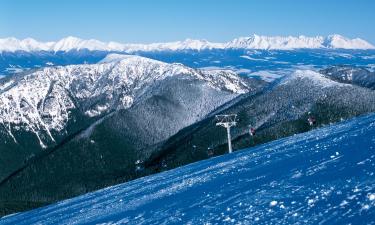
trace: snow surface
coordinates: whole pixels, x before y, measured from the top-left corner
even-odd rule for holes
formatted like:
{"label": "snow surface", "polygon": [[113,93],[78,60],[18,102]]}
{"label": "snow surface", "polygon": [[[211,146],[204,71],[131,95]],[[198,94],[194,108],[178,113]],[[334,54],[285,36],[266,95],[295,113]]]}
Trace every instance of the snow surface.
{"label": "snow surface", "polygon": [[[109,54],[101,63],[89,65],[78,65],[47,67],[26,75],[20,78],[12,77],[7,82],[0,82],[0,122],[17,144],[13,131],[21,129],[35,133],[42,147],[47,147],[43,141],[42,134],[46,133],[50,141],[55,141],[53,132],[60,132],[65,128],[70,118],[70,112],[74,109],[78,108],[77,104],[81,106],[80,110],[84,110],[86,116],[91,117],[99,116],[114,110],[129,108],[142,94],[149,87],[155,82],[169,77],[180,76],[200,80],[212,88],[237,94],[248,92],[247,84],[236,74],[228,71],[200,71],[178,64],[170,64],[138,56],[127,56],[115,54]],[[98,102],[97,105],[91,102]]]}
{"label": "snow surface", "polygon": [[111,187],[30,211],[7,216],[0,219],[0,224],[149,224],[352,224],[374,224],[375,212],[375,113],[330,126],[278,140],[256,147],[195,163],[172,170]]}
{"label": "snow surface", "polygon": [[322,74],[311,70],[297,70],[289,76],[285,77],[282,83],[280,84],[285,84],[296,79],[308,79],[314,84],[319,86],[323,88],[327,87],[338,86],[348,86],[348,84],[345,84],[337,82],[326,77]]}
{"label": "snow surface", "polygon": [[312,37],[300,36],[296,37],[290,36],[285,37],[279,36],[272,37],[255,35],[248,37],[241,37],[225,43],[215,43],[204,40],[197,40],[187,39],[183,41],[179,41],[166,43],[138,44],[124,44],[113,42],[102,42],[94,39],[86,40],[70,36],[62,39],[56,42],[39,42],[31,38],[20,40],[12,37],[0,39],[0,52],[4,51],[8,52],[23,51],[31,52],[36,51],[66,51],[86,49],[90,50],[107,51],[133,52],[138,51],[166,51],[189,50],[224,49],[236,49],[240,48],[247,49],[281,49],[281,50],[305,48],[310,49],[328,48],[332,49],[374,49],[375,47],[366,41],[359,38],[351,39],[336,34],[325,37],[321,36]]}
{"label": "snow surface", "polygon": [[283,71],[259,71],[249,74],[249,77],[257,77],[267,82],[271,82],[283,77],[284,75],[285,77],[285,72]]}

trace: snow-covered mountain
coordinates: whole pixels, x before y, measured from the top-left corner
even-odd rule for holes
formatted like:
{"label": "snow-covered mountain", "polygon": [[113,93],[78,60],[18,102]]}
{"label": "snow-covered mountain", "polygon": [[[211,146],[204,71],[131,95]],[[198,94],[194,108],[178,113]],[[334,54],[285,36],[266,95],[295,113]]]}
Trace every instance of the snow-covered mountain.
{"label": "snow-covered mountain", "polygon": [[275,37],[271,37],[254,35],[250,37],[241,37],[233,40],[226,45],[227,48],[234,48],[257,49],[284,49],[307,48],[323,48],[328,47],[323,45],[325,38],[320,36],[314,37],[307,37],[303,36],[295,37],[290,36],[286,37],[281,37],[277,36]]}
{"label": "snow-covered mountain", "polygon": [[[183,128],[201,120],[211,111],[241,94],[253,90],[253,85],[233,72],[227,71],[203,71],[189,68],[180,64],[170,64],[138,56],[126,56],[113,54],[96,64],[91,64],[49,67],[6,77],[0,80],[0,162],[6,162],[6,166],[0,167],[0,182],[14,172],[28,165],[35,158],[44,157],[55,151],[68,157],[72,172],[77,171],[76,162],[78,151],[89,158],[108,154],[111,159],[96,158],[95,168],[109,166],[108,171],[129,175],[134,165],[133,157],[145,157],[153,152],[148,147],[166,139]],[[87,171],[94,168],[88,159]],[[71,157],[65,151],[73,151]],[[97,150],[98,154],[91,155]]]}
{"label": "snow-covered mountain", "polygon": [[8,38],[0,39],[0,52],[7,52],[24,51],[28,52],[39,51],[51,51],[55,52],[87,49],[88,50],[120,52],[155,51],[167,51],[190,50],[225,49],[278,49],[282,50],[297,49],[374,49],[375,47],[366,41],[359,38],[351,39],[338,35],[331,35],[327,37],[318,36],[314,37],[299,36],[297,37],[289,36],[285,37],[279,36],[271,37],[254,35],[250,37],[240,37],[226,43],[215,43],[204,40],[195,40],[187,39],[183,41],[164,43],[140,44],[124,44],[113,42],[103,42],[93,39],[85,40],[74,37],[68,37],[56,42],[39,42],[33,39],[29,38],[23,40],[19,40],[15,38]]}
{"label": "snow-covered mountain", "polygon": [[39,51],[51,51],[55,52],[60,51],[66,51],[86,49],[88,50],[105,51],[131,52],[138,51],[171,51],[189,49],[199,50],[217,48],[222,48],[222,43],[212,43],[205,40],[195,40],[187,39],[184,41],[180,41],[165,43],[139,44],[124,44],[113,42],[109,42],[107,43],[92,39],[86,40],[70,36],[55,42],[39,42],[31,38],[28,38],[23,40],[19,40],[15,38],[8,38],[0,39],[0,51],[7,51],[11,52],[18,51],[24,51],[28,52]]}
{"label": "snow-covered mountain", "polygon": [[[47,133],[41,128],[44,144],[51,148],[41,149],[33,132],[25,132],[22,126],[11,130],[19,144],[8,145],[14,143],[6,129],[8,124],[0,125],[0,140],[1,146],[0,159],[7,162],[7,168],[0,167],[0,197],[5,203],[0,212],[4,214],[36,207],[42,204],[50,203],[104,187],[207,158],[207,148],[212,149],[216,155],[224,153],[226,149],[226,138],[225,129],[216,128],[214,114],[238,113],[238,124],[232,131],[234,149],[239,149],[313,129],[306,123],[309,111],[316,119],[318,127],[358,115],[375,111],[375,92],[371,89],[344,83],[314,71],[308,70],[298,70],[270,84],[256,80],[240,79],[230,72],[210,70],[204,72],[187,68],[178,64],[168,64],[135,56],[110,55],[99,64],[49,68],[55,71],[62,71],[74,67],[80,74],[63,72],[64,76],[82,76],[82,81],[72,81],[67,93],[77,107],[73,109],[65,126],[73,128],[66,132],[57,132],[51,128],[51,133],[57,144],[53,143]],[[139,69],[133,66],[120,66],[122,71],[128,68],[129,72],[114,72],[105,69],[103,75],[97,74],[90,69],[109,64],[130,64],[139,65]],[[172,68],[176,70],[189,70],[182,74],[175,74],[158,81],[142,81],[149,75],[156,77],[168,70],[159,68],[160,63],[163,68]],[[45,154],[39,157],[31,157],[27,154],[31,149],[30,139],[38,144],[34,148]],[[257,135],[253,138],[248,135],[249,124],[257,129]],[[131,101],[131,107],[127,108],[122,101],[115,101],[125,96]],[[135,164],[138,160],[143,161],[144,170],[138,172]],[[44,124],[48,124],[50,116],[40,115]],[[133,79],[127,83],[122,81],[125,75]],[[144,64],[150,65],[150,73],[141,72],[146,71]],[[232,75],[236,78],[229,78],[229,83],[223,80]],[[79,97],[87,93],[94,97]],[[261,82],[260,88],[256,88],[256,82]],[[44,125],[38,121],[34,127]],[[128,93],[127,87],[136,90]],[[124,84],[120,89],[116,89],[117,85]],[[42,102],[36,106],[43,109]],[[242,90],[248,92],[239,96]],[[31,200],[33,204],[23,204]],[[14,206],[11,202],[20,202]],[[210,76],[217,77],[211,81]],[[13,168],[9,162],[15,163]]]}
{"label": "snow-covered mountain", "polygon": [[256,49],[277,49],[281,50],[300,49],[322,49],[326,48],[331,49],[374,49],[374,46],[367,42],[363,40],[358,38],[352,39],[347,38],[340,35],[330,35],[326,37],[319,36],[313,37],[300,36],[296,37],[291,36],[283,37],[278,36],[272,37],[254,35],[250,37],[243,37],[235,39],[231,42],[227,43],[226,48],[233,48]]}
{"label": "snow-covered mountain", "polygon": [[260,146],[203,161],[166,172],[110,187],[30,211],[7,216],[0,219],[0,224],[118,224],[306,224],[373,224],[375,215],[375,183],[374,176],[375,116],[372,114],[331,126],[279,140]]}
{"label": "snow-covered mountain", "polygon": [[169,64],[158,61],[137,56],[114,55],[107,56],[100,64],[86,65],[76,65],[61,67],[52,67],[44,68],[21,77],[12,77],[0,81],[0,122],[6,129],[9,135],[17,142],[12,131],[23,129],[36,134],[42,147],[47,147],[43,142],[42,133],[52,141],[55,141],[52,132],[60,132],[64,129],[72,110],[79,109],[88,117],[98,117],[115,110],[128,108],[144,96],[150,86],[158,81],[174,76],[180,76],[184,79],[196,79],[206,83],[209,87],[238,94],[247,92],[247,85],[236,74],[229,72],[205,71],[195,70],[179,64]]}
{"label": "snow-covered mountain", "polygon": [[[321,126],[366,113],[375,112],[375,92],[371,89],[345,83],[311,70],[298,70],[275,82],[255,95],[248,94],[241,96],[238,101],[232,101],[211,113],[212,117],[183,130],[170,138],[160,148],[160,154],[149,160],[150,168],[155,167],[164,161],[172,168],[184,161],[188,158],[189,148],[187,144],[199,146],[199,151],[205,152],[209,148],[218,154],[222,154],[226,149],[226,138],[224,129],[221,131],[216,128],[214,115],[221,114],[237,114],[239,119],[237,125],[232,131],[232,145],[236,148],[243,148],[298,133],[305,132],[313,128],[306,122],[311,114],[316,120],[316,126]],[[257,130],[254,137],[249,135],[249,125]],[[197,154],[197,159],[204,159]]]}
{"label": "snow-covered mountain", "polygon": [[324,74],[332,79],[339,80],[340,82],[353,84],[364,87],[375,89],[375,72],[372,72],[366,69],[358,67],[346,66],[334,66],[321,70],[320,73]]}
{"label": "snow-covered mountain", "polygon": [[328,48],[348,49],[373,49],[375,48],[373,45],[366,41],[362,39],[358,38],[350,39],[337,34],[335,35],[331,35],[327,37],[324,41],[323,45]]}

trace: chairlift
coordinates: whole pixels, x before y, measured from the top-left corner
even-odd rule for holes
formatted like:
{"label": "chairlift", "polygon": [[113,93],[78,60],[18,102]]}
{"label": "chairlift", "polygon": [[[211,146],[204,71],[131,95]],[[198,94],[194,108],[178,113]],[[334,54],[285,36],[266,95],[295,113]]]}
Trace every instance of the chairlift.
{"label": "chairlift", "polygon": [[316,124],[316,120],[313,116],[309,116],[308,121],[309,125],[312,126]]}
{"label": "chairlift", "polygon": [[144,169],[143,165],[143,161],[138,159],[135,163],[135,168],[136,172],[142,171]]}
{"label": "chairlift", "polygon": [[256,132],[255,128],[254,127],[250,127],[249,132],[250,136],[255,136]]}

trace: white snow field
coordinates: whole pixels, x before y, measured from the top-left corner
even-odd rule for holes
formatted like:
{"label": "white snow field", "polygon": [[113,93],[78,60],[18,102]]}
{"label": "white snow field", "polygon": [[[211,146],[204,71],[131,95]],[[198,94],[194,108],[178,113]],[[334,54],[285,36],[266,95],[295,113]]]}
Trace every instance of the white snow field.
{"label": "white snow field", "polygon": [[27,212],[11,215],[0,219],[0,224],[375,224],[375,113],[344,122],[268,143],[260,146],[205,160],[172,170],[104,189]]}

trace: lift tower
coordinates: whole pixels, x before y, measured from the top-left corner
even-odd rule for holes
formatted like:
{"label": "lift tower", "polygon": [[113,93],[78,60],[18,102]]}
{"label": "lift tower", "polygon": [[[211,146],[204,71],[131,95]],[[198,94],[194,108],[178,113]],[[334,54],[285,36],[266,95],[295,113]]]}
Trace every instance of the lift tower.
{"label": "lift tower", "polygon": [[226,128],[227,130],[228,145],[228,149],[229,153],[232,153],[231,135],[230,131],[230,127],[235,126],[236,126],[237,122],[236,121],[237,114],[226,114],[222,115],[216,115],[216,119],[217,121],[216,126],[221,126]]}

